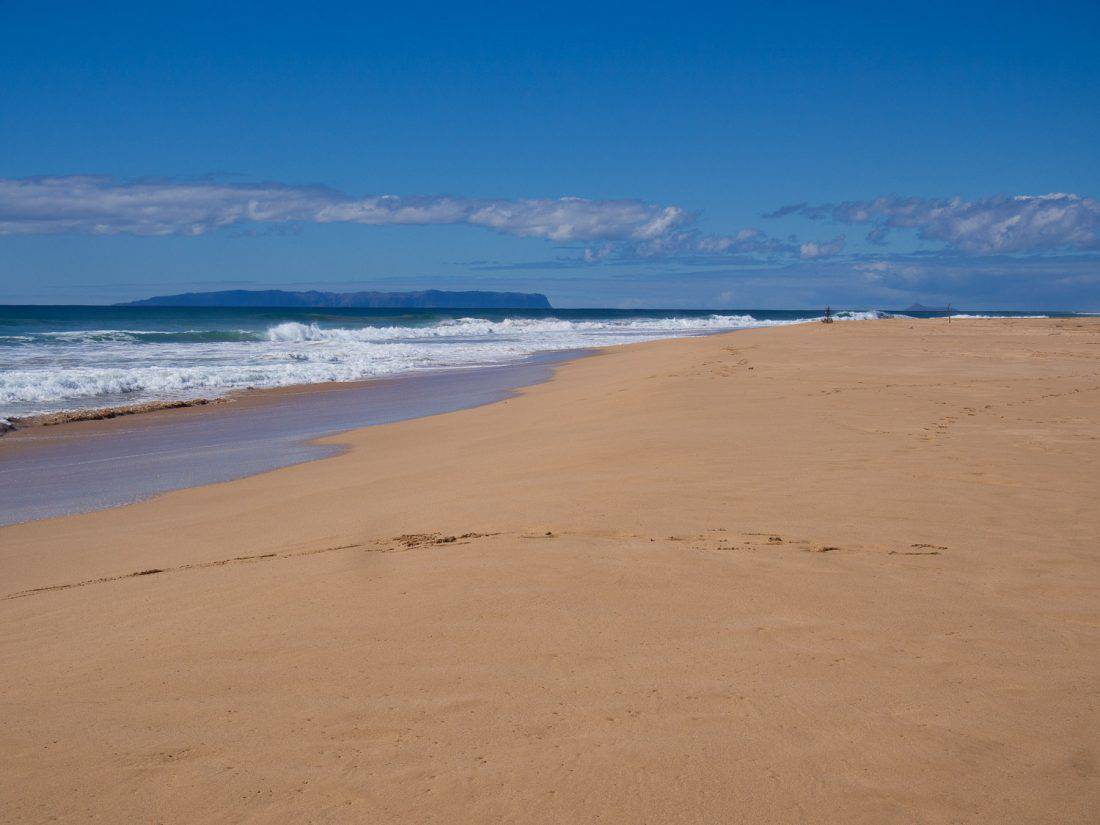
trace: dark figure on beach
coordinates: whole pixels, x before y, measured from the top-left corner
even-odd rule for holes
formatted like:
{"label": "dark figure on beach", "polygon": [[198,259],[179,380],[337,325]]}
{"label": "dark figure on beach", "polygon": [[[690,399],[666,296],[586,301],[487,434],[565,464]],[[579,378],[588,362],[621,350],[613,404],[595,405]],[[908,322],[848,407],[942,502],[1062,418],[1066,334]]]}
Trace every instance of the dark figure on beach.
{"label": "dark figure on beach", "polygon": [[827,306],[824,312],[824,316],[822,319],[822,323],[833,323],[833,319],[832,315],[831,308]]}

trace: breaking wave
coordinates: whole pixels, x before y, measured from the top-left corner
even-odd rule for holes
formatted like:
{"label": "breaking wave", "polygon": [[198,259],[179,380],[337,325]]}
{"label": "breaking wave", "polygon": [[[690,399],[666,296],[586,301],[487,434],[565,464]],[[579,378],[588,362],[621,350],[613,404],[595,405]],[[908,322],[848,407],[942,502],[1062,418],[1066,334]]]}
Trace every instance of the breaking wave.
{"label": "breaking wave", "polygon": [[[656,317],[609,317],[585,319],[507,317],[498,319],[472,317],[433,319],[427,322],[388,325],[334,326],[290,321],[247,329],[197,329],[169,330],[100,329],[67,331],[25,332],[0,337],[0,414],[17,414],[221,395],[232,390],[366,379],[422,370],[463,368],[510,363],[539,352],[580,349],[741,329],[781,326],[817,320],[821,316],[758,318],[745,313]],[[837,320],[860,320],[892,317],[888,312],[835,312]]]}
{"label": "breaking wave", "polygon": [[246,330],[195,330],[173,331],[109,330],[81,330],[34,333],[0,336],[0,346],[37,344],[77,346],[87,344],[107,344],[210,343],[261,340],[259,333]]}
{"label": "breaking wave", "polygon": [[393,326],[389,327],[325,328],[317,325],[288,322],[270,328],[266,333],[271,342],[376,341],[471,338],[485,336],[562,335],[597,335],[611,337],[635,337],[650,335],[661,337],[734,329],[784,325],[799,322],[788,320],[761,320],[748,315],[713,315],[708,318],[612,319],[593,321],[574,321],[551,318],[540,319],[512,318],[495,321],[471,317],[442,321],[429,327]]}
{"label": "breaking wave", "polygon": [[[970,314],[960,313],[949,316],[953,319],[1004,319],[1006,315]],[[1009,316],[1014,319],[1043,319],[1051,317],[1043,314],[1033,315],[1016,315]]]}

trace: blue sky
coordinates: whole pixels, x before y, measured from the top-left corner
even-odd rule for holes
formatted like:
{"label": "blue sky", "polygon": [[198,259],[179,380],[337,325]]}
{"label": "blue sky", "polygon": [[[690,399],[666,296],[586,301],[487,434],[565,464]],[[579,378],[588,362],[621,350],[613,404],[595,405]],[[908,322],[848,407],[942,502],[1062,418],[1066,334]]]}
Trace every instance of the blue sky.
{"label": "blue sky", "polygon": [[1100,309],[1100,3],[821,3],[609,5],[375,4],[52,3],[0,1],[0,302],[103,303],[163,293],[231,288],[356,289],[475,288],[543,291],[560,306],[789,307],[822,305],[903,306],[915,301],[979,307]]}

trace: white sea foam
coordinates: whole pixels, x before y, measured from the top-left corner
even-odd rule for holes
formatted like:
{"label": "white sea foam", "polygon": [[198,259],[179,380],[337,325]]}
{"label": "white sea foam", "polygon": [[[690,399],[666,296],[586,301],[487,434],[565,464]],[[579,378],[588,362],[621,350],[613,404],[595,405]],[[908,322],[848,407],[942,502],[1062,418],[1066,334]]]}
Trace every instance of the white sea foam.
{"label": "white sea foam", "polygon": [[553,334],[594,334],[604,336],[662,336],[700,333],[728,329],[786,325],[798,321],[784,320],[758,320],[749,315],[715,315],[708,318],[682,317],[651,319],[612,319],[588,321],[574,321],[551,318],[542,319],[512,318],[495,321],[471,317],[443,321],[430,327],[411,327],[407,326],[348,328],[326,328],[294,322],[283,323],[268,329],[268,340],[280,343],[334,341],[371,342],[375,341]]}
{"label": "white sea foam", "polygon": [[[949,318],[956,319],[991,319],[1004,318],[1007,316],[999,315],[977,314],[970,314],[961,313],[957,314],[952,314]],[[1035,315],[1014,315],[1009,317],[1015,319],[1044,319],[1051,316],[1040,314]]]}
{"label": "white sea foam", "polygon": [[[144,401],[212,396],[244,388],[359,380],[414,371],[505,364],[539,352],[576,349],[740,329],[789,325],[816,320],[812,317],[777,320],[741,315],[716,314],[708,316],[611,318],[576,320],[553,318],[508,318],[497,320],[473,317],[440,320],[432,324],[349,327],[283,322],[262,330],[95,330],[52,332],[11,336],[0,351],[0,412],[7,415]],[[887,312],[836,312],[838,321],[891,317]]]}

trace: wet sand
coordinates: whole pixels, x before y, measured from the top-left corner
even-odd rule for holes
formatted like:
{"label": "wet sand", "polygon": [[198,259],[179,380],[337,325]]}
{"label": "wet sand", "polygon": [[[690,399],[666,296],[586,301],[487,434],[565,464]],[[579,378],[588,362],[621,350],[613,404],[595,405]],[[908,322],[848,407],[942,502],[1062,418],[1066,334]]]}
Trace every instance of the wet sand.
{"label": "wet sand", "polygon": [[897,319],[752,331],[615,348],[559,367],[555,379],[488,406],[346,433],[325,442],[348,448],[340,455],[239,480],[175,492],[122,508],[0,528],[0,686],[6,722],[0,730],[0,819],[189,822],[925,822],[1094,823],[1100,810],[1100,559],[1100,320],[910,321]]}
{"label": "wet sand", "polygon": [[[163,492],[229,480],[335,454],[339,446],[314,444],[313,439],[345,430],[474,407],[507,397],[516,388],[548,379],[554,364],[586,354],[586,350],[566,353],[546,353],[509,365],[420,373],[385,379],[247,391],[201,403],[153,407],[138,414],[102,415],[55,424],[19,422],[21,428],[0,437],[0,526],[136,502]],[[51,423],[52,415],[40,419]]]}

